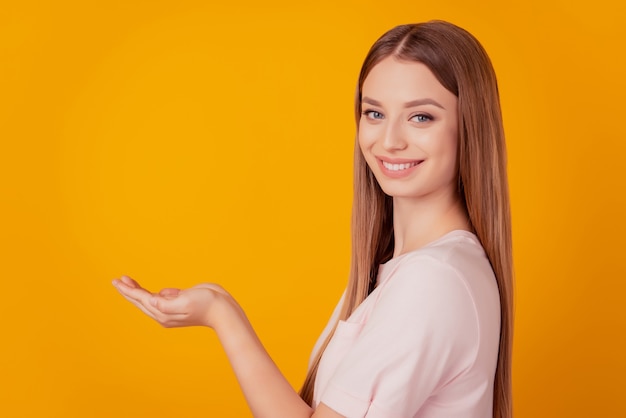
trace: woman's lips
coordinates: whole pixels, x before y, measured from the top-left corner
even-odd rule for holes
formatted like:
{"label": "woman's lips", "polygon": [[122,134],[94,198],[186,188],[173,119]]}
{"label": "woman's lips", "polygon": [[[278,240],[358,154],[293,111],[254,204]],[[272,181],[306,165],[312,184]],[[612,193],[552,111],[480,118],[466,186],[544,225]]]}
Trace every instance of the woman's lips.
{"label": "woman's lips", "polygon": [[393,178],[400,178],[408,176],[413,173],[418,165],[425,160],[397,160],[399,159],[392,160],[382,159],[378,158],[377,160],[380,168],[383,173],[387,176]]}

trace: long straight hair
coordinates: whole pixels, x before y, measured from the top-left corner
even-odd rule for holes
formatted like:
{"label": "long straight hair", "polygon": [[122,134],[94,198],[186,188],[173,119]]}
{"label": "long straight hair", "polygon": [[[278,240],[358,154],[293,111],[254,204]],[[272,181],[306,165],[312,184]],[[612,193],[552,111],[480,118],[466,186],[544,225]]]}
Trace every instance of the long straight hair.
{"label": "long straight hair", "polygon": [[[368,53],[361,69],[355,101],[355,116],[358,128],[361,111],[361,94],[364,81],[372,68],[382,60],[390,56],[400,60],[425,64],[445,88],[457,96],[459,121],[458,140],[458,190],[472,226],[485,251],[495,275],[499,289],[501,313],[501,324],[499,350],[494,386],[493,418],[512,418],[511,365],[513,329],[513,277],[510,208],[506,164],[506,153],[503,127],[496,76],[489,58],[482,46],[470,33],[448,22],[432,21],[424,23],[397,26],[378,39]],[[392,199],[382,191],[358,147],[358,133],[354,153],[354,196],[352,214],[352,246],[351,269],[340,319],[346,320],[373,289],[378,272],[378,266],[391,258],[393,253]],[[314,382],[320,360],[335,330],[332,331],[314,358],[300,394],[307,403],[312,404]]]}

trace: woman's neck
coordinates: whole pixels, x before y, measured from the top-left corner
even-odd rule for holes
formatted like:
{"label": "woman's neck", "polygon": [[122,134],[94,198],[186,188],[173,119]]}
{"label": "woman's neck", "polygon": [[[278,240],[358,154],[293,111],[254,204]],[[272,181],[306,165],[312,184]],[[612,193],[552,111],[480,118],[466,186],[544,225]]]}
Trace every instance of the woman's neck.
{"label": "woman's neck", "polygon": [[418,249],[453,230],[465,230],[473,232],[469,218],[458,194],[454,192],[449,192],[430,195],[426,197],[415,198],[393,197],[394,250],[393,257]]}

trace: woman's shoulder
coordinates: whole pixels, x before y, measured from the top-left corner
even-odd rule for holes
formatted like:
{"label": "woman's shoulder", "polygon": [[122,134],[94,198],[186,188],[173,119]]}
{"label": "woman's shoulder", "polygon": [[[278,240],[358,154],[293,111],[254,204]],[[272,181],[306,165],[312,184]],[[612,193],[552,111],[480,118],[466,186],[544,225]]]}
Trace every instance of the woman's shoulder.
{"label": "woman's shoulder", "polygon": [[379,281],[382,293],[394,294],[398,297],[414,299],[425,298],[432,302],[436,299],[449,306],[466,307],[475,312],[480,316],[495,314],[499,308],[499,295],[494,273],[484,250],[477,237],[470,232],[459,230],[447,234],[426,246],[403,255],[381,266]]}
{"label": "woman's shoulder", "polygon": [[387,276],[413,273],[418,276],[423,276],[423,272],[433,269],[440,271],[445,270],[454,271],[461,276],[472,276],[479,274],[493,276],[493,271],[485,252],[477,236],[469,231],[461,230],[454,230],[421,248],[404,254],[381,265],[381,281]]}

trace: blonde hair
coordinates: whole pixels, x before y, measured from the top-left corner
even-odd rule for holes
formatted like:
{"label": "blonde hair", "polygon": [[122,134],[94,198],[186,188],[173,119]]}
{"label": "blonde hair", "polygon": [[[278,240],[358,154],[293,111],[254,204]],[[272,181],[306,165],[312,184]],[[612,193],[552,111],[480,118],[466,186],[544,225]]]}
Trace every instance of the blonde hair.
{"label": "blonde hair", "polygon": [[[480,43],[464,29],[443,21],[431,21],[424,23],[397,26],[386,33],[374,43],[365,59],[360,73],[355,101],[355,113],[357,128],[361,112],[361,91],[365,79],[373,67],[386,57],[393,56],[401,60],[421,62],[429,68],[443,86],[458,97],[459,130],[458,135],[459,176],[458,183],[459,196],[467,211],[470,222],[486,253],[495,274],[500,294],[501,316],[500,344],[494,385],[493,418],[512,418],[511,365],[513,326],[513,277],[510,208],[506,167],[506,149],[496,76],[489,58]],[[378,272],[378,266],[391,258],[393,251],[392,199],[382,191],[361,152],[357,141],[354,153],[354,196],[352,218],[352,253],[350,274],[340,319],[346,320],[373,289]],[[306,403],[312,404],[314,382],[321,357],[333,334],[333,330],[316,355],[300,393]]]}

